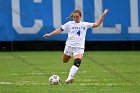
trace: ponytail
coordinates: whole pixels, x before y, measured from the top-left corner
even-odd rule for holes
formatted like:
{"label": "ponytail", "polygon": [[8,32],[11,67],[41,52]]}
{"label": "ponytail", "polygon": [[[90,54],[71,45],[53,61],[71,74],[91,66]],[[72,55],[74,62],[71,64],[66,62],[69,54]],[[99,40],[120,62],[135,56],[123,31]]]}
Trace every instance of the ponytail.
{"label": "ponytail", "polygon": [[73,13],[71,13],[69,17],[66,18],[66,20],[70,18],[73,18]]}
{"label": "ponytail", "polygon": [[73,18],[73,14],[76,13],[78,13],[82,18],[82,14],[80,10],[74,10],[70,15],[70,16],[65,19],[67,20],[69,18]]}

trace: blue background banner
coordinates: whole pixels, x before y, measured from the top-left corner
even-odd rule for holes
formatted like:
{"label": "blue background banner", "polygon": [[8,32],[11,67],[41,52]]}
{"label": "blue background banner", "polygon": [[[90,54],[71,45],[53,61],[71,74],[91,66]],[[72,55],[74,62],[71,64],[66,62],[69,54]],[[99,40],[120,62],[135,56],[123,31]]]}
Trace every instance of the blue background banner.
{"label": "blue background banner", "polygon": [[44,33],[49,33],[58,28],[63,24],[73,19],[70,19],[66,20],[66,18],[70,15],[72,11],[76,9],[80,9],[82,11],[83,15],[82,20],[84,21],[91,22],[95,22],[101,15],[104,9],[108,7],[109,11],[100,27],[93,29],[88,29],[86,37],[86,41],[135,41],[140,40],[140,0],[0,0],[0,41],[50,41],[54,40],[59,41],[65,41],[67,37],[67,33],[65,32],[62,33],[48,38],[47,39],[43,38]]}

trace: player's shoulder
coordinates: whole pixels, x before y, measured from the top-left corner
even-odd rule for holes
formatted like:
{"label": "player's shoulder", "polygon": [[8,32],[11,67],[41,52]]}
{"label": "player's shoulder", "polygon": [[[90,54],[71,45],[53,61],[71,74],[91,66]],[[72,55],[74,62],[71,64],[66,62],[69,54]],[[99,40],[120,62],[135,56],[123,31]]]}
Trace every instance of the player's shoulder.
{"label": "player's shoulder", "polygon": [[80,24],[83,25],[87,25],[88,23],[89,22],[81,21]]}
{"label": "player's shoulder", "polygon": [[[72,25],[70,24],[75,24],[75,21],[68,21],[66,24]],[[89,23],[90,22],[80,21],[80,24],[85,25]]]}
{"label": "player's shoulder", "polygon": [[88,22],[82,21],[84,22],[81,23],[86,24],[90,23]]}
{"label": "player's shoulder", "polygon": [[74,23],[74,21],[69,21],[65,23],[65,24],[69,25]]}
{"label": "player's shoulder", "polygon": [[76,22],[74,21],[68,21],[68,23],[73,24]]}

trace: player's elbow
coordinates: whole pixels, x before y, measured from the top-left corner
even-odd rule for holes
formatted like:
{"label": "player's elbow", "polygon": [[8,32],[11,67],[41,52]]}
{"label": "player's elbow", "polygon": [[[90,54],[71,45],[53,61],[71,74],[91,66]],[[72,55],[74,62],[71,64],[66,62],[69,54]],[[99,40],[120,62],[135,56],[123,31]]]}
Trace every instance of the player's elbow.
{"label": "player's elbow", "polygon": [[97,27],[101,25],[101,22],[97,22]]}
{"label": "player's elbow", "polygon": [[96,27],[100,26],[100,23],[95,23],[93,26],[93,28]]}

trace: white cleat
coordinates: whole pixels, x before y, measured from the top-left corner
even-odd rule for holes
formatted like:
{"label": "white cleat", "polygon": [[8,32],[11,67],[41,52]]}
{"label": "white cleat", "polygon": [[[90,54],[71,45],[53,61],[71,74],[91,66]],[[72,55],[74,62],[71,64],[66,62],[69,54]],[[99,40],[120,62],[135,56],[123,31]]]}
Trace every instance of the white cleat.
{"label": "white cleat", "polygon": [[64,82],[67,84],[73,83],[74,82],[74,78],[70,78],[72,79],[68,79]]}

